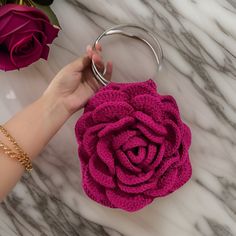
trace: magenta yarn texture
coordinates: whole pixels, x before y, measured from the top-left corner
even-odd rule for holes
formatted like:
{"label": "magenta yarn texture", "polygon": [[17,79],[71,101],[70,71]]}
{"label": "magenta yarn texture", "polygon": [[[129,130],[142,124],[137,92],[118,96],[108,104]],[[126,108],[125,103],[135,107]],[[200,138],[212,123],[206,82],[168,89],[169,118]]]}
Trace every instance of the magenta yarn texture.
{"label": "magenta yarn texture", "polygon": [[90,198],[103,205],[113,208],[120,208],[124,210],[132,212],[140,209],[151,203],[155,198],[165,196],[173,192],[179,188],[190,179],[192,171],[188,152],[191,141],[191,133],[189,128],[181,121],[180,114],[175,99],[171,96],[164,96],[157,93],[156,88],[156,84],[151,80],[137,83],[111,83],[107,86],[101,89],[90,99],[85,108],[84,113],[77,122],[75,129],[76,136],[79,146],[78,152],[81,163],[83,184],[84,191]]}

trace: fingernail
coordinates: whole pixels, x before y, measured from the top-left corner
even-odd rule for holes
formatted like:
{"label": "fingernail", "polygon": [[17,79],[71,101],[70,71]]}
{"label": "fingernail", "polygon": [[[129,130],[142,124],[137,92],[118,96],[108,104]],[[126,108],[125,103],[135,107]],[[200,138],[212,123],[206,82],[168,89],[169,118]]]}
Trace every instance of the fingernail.
{"label": "fingernail", "polygon": [[87,51],[91,51],[92,48],[91,45],[87,45],[86,49]]}

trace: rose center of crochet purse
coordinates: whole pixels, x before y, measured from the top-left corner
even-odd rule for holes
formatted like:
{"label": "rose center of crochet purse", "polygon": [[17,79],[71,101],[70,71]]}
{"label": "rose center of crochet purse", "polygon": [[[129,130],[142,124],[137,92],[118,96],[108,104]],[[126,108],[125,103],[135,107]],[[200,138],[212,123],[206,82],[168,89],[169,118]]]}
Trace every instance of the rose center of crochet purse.
{"label": "rose center of crochet purse", "polygon": [[[105,206],[113,208],[120,208],[127,211],[136,211],[151,203],[155,198],[165,196],[173,192],[182,186],[190,179],[192,171],[188,152],[191,141],[191,133],[189,128],[181,119],[179,110],[175,100],[172,96],[166,95],[160,95],[157,91],[155,82],[151,80],[135,83],[116,83],[107,81],[92,62],[92,68],[96,79],[104,85],[88,102],[85,107],[84,112],[77,122],[75,128],[75,132],[77,140],[79,146],[78,151],[81,164],[83,188],[86,194],[95,201]],[[118,25],[107,30],[98,37],[95,43],[96,44],[100,41],[102,37],[114,34],[121,34],[128,37],[140,40],[148,45],[154,54],[156,60],[159,66],[162,56],[162,51],[159,42],[151,32],[139,26],[127,25]],[[139,35],[123,30],[126,28],[132,28],[141,31],[150,37],[154,42],[155,46],[148,40]]]}

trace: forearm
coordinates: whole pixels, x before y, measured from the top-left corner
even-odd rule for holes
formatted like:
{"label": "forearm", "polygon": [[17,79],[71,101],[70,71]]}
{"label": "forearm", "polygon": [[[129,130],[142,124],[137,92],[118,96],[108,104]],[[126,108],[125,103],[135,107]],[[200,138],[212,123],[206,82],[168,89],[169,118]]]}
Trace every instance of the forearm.
{"label": "forearm", "polygon": [[[35,159],[44,147],[64,123],[68,118],[70,114],[68,112],[61,103],[59,99],[55,99],[48,94],[45,94],[40,98],[32,104],[20,112],[15,115],[14,117],[4,124],[4,126],[15,139],[22,148],[29,156],[31,160]],[[2,152],[0,152],[0,199],[1,201],[12,188],[20,178],[24,171],[24,169],[21,165],[17,160],[13,160],[9,158]],[[0,139],[5,143],[10,144],[8,140],[1,134]]]}

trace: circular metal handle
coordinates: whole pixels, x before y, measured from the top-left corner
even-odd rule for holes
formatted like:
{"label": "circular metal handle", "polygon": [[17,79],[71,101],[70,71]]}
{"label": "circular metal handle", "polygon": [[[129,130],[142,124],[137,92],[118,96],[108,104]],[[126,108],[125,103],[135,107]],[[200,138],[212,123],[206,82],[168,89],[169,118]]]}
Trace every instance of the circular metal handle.
{"label": "circular metal handle", "polygon": [[[95,47],[103,37],[112,35],[117,34],[118,34],[134,39],[142,41],[144,43],[149,46],[149,47],[153,53],[157,64],[159,68],[159,66],[163,58],[163,52],[160,44],[158,40],[152,32],[147,29],[140,26],[129,24],[124,24],[120,25],[117,25],[110,28],[104,31],[96,40],[93,47],[95,48]],[[105,86],[110,82],[104,78],[105,73],[105,69],[102,75],[101,73],[100,73],[95,64],[93,60],[92,61],[92,70],[97,81],[101,83],[101,84]],[[125,28],[131,28],[136,29],[149,36],[153,39],[154,43],[154,45],[148,40],[141,36],[137,34],[128,32],[123,29]]]}

